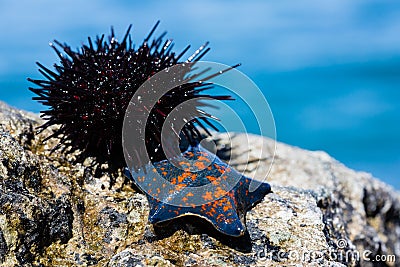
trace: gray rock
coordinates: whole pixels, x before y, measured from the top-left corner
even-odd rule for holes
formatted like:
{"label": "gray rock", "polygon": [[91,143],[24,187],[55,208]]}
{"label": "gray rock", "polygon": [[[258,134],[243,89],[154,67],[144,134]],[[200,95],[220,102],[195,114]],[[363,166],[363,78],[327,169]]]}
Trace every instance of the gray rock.
{"label": "gray rock", "polygon": [[[57,152],[49,153],[57,140],[52,140],[43,144],[43,139],[51,133],[51,128],[38,134],[34,129],[43,122],[37,115],[14,109],[0,102],[0,266],[222,266],[397,266],[390,256],[394,254],[398,263],[400,256],[400,195],[389,186],[365,173],[349,169],[322,151],[309,151],[279,143],[260,136],[239,134],[215,134],[215,140],[220,150],[219,154],[237,169],[258,180],[265,178],[272,184],[274,193],[270,194],[247,214],[248,237],[236,239],[222,237],[193,222],[175,222],[182,226],[162,237],[147,222],[148,206],[145,196],[132,188],[121,174],[117,179],[117,183],[110,187],[110,178],[106,173],[100,178],[93,178],[89,159],[87,164],[71,164],[73,155],[64,155]],[[386,257],[387,261],[372,261],[376,256]]]}

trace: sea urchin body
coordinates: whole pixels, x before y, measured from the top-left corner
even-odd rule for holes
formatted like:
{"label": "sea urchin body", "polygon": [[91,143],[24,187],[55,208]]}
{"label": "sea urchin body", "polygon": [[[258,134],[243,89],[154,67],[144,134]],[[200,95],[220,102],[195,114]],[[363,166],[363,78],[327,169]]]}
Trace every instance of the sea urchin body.
{"label": "sea urchin body", "polygon": [[[78,51],[74,51],[67,45],[56,41],[51,46],[60,58],[60,63],[54,65],[54,70],[50,70],[38,62],[39,71],[46,79],[27,79],[40,87],[29,89],[37,95],[33,99],[50,108],[41,112],[43,118],[48,121],[40,127],[43,129],[56,124],[60,126],[48,139],[54,137],[60,139],[59,144],[53,149],[60,149],[65,152],[79,151],[75,162],[81,162],[88,157],[92,157],[100,164],[107,163],[111,171],[125,166],[121,134],[125,111],[132,97],[140,86],[154,74],[179,62],[191,46],[187,46],[179,55],[172,52],[173,44],[171,40],[163,40],[166,32],[153,40],[149,41],[159,23],[159,21],[136,50],[131,40],[130,26],[121,42],[116,39],[113,29],[107,41],[104,36],[97,36],[94,42],[89,36],[87,45],[83,45]],[[201,92],[208,88],[206,84],[194,82],[173,89],[161,98],[152,109],[148,121],[140,123],[146,123],[146,144],[151,160],[157,161],[165,158],[160,142],[160,130],[166,117],[174,107],[183,102],[201,96],[223,100],[230,99],[230,96],[218,96],[202,95]],[[183,127],[181,134],[184,139],[190,143],[197,143],[201,137],[196,127],[205,128],[199,119],[192,120]],[[207,43],[198,49],[184,62],[195,62],[201,59],[208,50]],[[208,125],[212,124],[205,118],[201,118]],[[192,107],[196,113],[198,107]]]}

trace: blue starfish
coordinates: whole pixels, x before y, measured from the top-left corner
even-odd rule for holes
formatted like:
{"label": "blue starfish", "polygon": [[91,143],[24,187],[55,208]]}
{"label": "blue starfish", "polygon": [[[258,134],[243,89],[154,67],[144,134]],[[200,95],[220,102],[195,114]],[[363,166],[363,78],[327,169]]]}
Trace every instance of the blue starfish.
{"label": "blue starfish", "polygon": [[182,216],[191,215],[198,216],[210,222],[219,232],[231,236],[242,236],[246,233],[245,218],[245,213],[263,199],[266,194],[271,192],[270,184],[253,181],[259,185],[253,192],[248,189],[252,180],[239,173],[210,152],[198,145],[190,148],[177,158],[154,163],[136,172],[125,169],[125,173],[147,196],[150,207],[149,222],[156,225]]}

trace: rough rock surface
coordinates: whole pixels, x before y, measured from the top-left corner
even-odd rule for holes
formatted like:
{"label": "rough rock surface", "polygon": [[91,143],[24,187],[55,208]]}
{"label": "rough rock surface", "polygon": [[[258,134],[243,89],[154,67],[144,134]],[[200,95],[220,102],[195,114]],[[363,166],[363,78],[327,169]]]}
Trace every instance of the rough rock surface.
{"label": "rough rock surface", "polygon": [[[43,145],[42,140],[49,135],[50,129],[38,134],[33,129],[42,123],[37,115],[13,109],[0,101],[0,266],[283,266],[397,266],[391,255],[400,263],[400,196],[392,188],[367,174],[350,170],[323,152],[308,151],[286,145],[258,136],[239,134],[219,134],[215,136],[222,157],[229,159],[234,167],[257,179],[266,178],[272,184],[274,193],[267,195],[263,201],[247,214],[247,224],[249,235],[241,238],[226,238],[212,231],[206,223],[193,220],[179,220],[166,232],[157,231],[147,223],[148,206],[145,196],[137,192],[120,174],[116,184],[110,187],[108,173],[99,178],[94,178],[90,164],[72,165],[69,158],[56,152],[50,154],[53,140]],[[269,169],[276,147],[274,163]],[[372,261],[379,258],[387,261]]]}

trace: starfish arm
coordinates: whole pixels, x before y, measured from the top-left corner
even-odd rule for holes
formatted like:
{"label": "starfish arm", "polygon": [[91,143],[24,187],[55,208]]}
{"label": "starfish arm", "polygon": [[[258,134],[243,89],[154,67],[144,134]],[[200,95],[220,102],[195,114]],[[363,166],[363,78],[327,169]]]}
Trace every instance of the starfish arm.
{"label": "starfish arm", "polygon": [[219,199],[209,203],[201,206],[203,216],[209,221],[210,221],[215,228],[219,231],[227,235],[234,236],[241,236],[246,232],[246,228],[239,217],[238,213],[237,208],[234,201],[229,194],[227,194]]}
{"label": "starfish arm", "polygon": [[183,207],[175,206],[159,202],[153,199],[149,200],[151,207],[149,218],[149,223],[156,224],[171,220],[184,215],[191,215],[200,217],[209,221],[215,229],[227,235],[234,236],[239,236],[243,235],[245,231],[245,227],[242,223],[237,213],[236,208],[234,205],[234,201],[228,196],[224,196],[219,199],[200,206],[192,207]]}
{"label": "starfish arm", "polygon": [[[245,211],[249,210],[253,207],[258,203],[262,201],[266,194],[271,193],[271,188],[270,184],[253,180],[244,176],[243,175],[239,182],[232,191],[234,194],[238,208],[239,209]],[[255,188],[255,190],[251,191],[250,187]],[[250,186],[251,183],[257,183],[252,185]]]}

